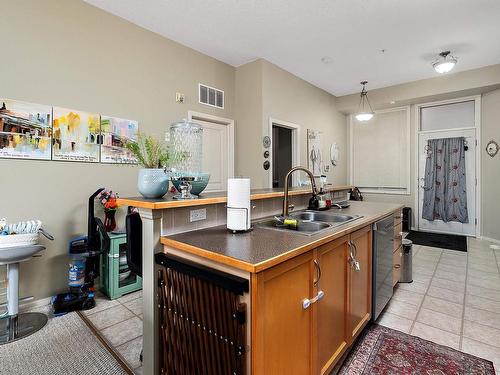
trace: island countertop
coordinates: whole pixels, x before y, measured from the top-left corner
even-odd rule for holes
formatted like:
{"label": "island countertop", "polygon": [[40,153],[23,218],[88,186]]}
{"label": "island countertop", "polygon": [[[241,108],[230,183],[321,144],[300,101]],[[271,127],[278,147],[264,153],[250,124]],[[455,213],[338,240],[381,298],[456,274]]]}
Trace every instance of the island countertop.
{"label": "island countertop", "polygon": [[[200,194],[198,199],[178,200],[174,199],[174,194],[168,192],[163,198],[153,199],[149,199],[142,197],[136,197],[118,198],[117,203],[124,206],[127,205],[139,208],[156,209],[162,209],[182,207],[205,205],[223,203],[227,202],[227,191],[220,192],[209,192]],[[272,189],[252,189],[250,199],[254,200],[283,197],[284,193],[282,189]],[[311,192],[311,188],[307,186],[301,187],[290,188],[289,193],[290,196],[307,194]],[[349,190],[353,187],[349,185],[341,185],[339,186],[327,186],[325,191],[340,191]]]}
{"label": "island countertop", "polygon": [[161,237],[161,244],[242,270],[254,273],[259,272],[335,239],[339,238],[400,210],[404,205],[397,204],[366,202],[352,202],[350,207],[334,211],[340,213],[350,215],[362,215],[363,217],[340,226],[326,230],[320,233],[309,236],[290,231],[280,231],[256,227],[251,232],[234,234],[228,231],[225,225]]}

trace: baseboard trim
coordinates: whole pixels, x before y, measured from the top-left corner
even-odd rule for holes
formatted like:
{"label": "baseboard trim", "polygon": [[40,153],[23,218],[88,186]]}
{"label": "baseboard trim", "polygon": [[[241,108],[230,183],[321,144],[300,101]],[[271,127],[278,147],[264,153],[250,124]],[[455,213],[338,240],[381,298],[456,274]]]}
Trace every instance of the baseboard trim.
{"label": "baseboard trim", "polygon": [[19,311],[21,312],[25,312],[41,307],[45,306],[50,305],[51,301],[51,297],[46,297],[48,298],[44,298],[20,304],[19,307]]}
{"label": "baseboard trim", "polygon": [[500,243],[500,240],[487,237],[483,236],[480,236],[479,239],[480,239],[491,242],[496,243]]}

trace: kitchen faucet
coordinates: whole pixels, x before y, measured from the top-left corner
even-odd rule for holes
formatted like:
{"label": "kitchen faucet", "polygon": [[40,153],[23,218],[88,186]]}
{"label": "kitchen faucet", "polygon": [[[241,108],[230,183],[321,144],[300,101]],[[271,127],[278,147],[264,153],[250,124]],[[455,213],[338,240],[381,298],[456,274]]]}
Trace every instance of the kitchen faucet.
{"label": "kitchen faucet", "polygon": [[317,190],[315,181],[313,173],[309,170],[300,166],[298,166],[291,169],[286,175],[284,181],[284,195],[283,204],[282,217],[287,218],[289,211],[288,197],[289,187],[289,178],[292,173],[298,170],[304,171],[310,178],[313,197],[317,196]]}

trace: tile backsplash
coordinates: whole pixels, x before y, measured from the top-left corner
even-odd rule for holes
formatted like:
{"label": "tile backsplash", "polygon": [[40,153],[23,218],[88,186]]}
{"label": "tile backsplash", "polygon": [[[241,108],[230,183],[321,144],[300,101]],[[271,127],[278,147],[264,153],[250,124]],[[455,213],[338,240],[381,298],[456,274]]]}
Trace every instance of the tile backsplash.
{"label": "tile backsplash", "polygon": [[[216,226],[225,225],[227,216],[225,203],[220,204],[206,205],[191,207],[187,207],[168,209],[163,209],[162,231],[162,235],[168,235]],[[251,201],[251,219],[254,220],[279,214],[282,212],[282,206],[283,198],[269,198],[265,199],[255,200]],[[294,205],[294,211],[299,210],[306,209],[311,195],[307,194],[305,195],[295,195],[290,197],[290,204]],[[190,210],[206,209],[206,219],[194,222],[190,222]],[[346,192],[335,192],[334,200],[346,200]]]}

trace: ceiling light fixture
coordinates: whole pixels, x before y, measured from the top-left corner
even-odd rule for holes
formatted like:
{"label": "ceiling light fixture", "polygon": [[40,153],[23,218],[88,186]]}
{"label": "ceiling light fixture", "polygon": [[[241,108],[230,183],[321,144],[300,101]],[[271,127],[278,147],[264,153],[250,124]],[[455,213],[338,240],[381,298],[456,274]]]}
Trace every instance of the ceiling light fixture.
{"label": "ceiling light fixture", "polygon": [[362,85],[362,90],[360,94],[360,100],[357,114],[355,116],[358,121],[367,121],[371,119],[374,115],[374,114],[367,96],[367,92],[365,88],[365,87],[368,82],[369,81],[363,81],[359,83]]}
{"label": "ceiling light fixture", "polygon": [[451,51],[444,51],[439,54],[439,56],[436,61],[433,62],[432,65],[436,72],[442,74],[450,72],[455,66],[456,65],[458,60],[455,56],[451,55]]}

